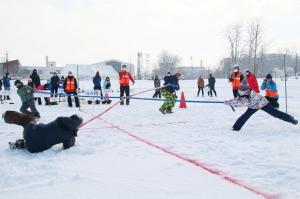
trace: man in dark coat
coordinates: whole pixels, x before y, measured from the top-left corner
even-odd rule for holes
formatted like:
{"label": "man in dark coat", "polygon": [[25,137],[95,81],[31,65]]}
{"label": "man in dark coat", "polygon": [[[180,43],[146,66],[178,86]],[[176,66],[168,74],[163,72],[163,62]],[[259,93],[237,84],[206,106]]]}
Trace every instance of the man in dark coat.
{"label": "man in dark coat", "polygon": [[217,94],[215,90],[215,81],[216,83],[215,77],[212,76],[212,74],[209,74],[208,83],[207,87],[208,85],[210,89],[209,94],[212,98],[213,94],[213,91],[214,93],[217,98]]}
{"label": "man in dark coat", "polygon": [[55,93],[55,97],[57,97],[58,90],[60,79],[57,74],[58,73],[54,72],[53,76],[52,76],[50,81],[51,85],[51,96],[52,98],[54,93]]}
{"label": "man in dark coat", "polygon": [[15,145],[10,144],[16,148],[26,148],[29,152],[34,153],[41,152],[48,149],[57,144],[63,143],[64,149],[67,149],[75,145],[75,137],[77,136],[77,132],[79,128],[82,123],[82,118],[76,115],[73,115],[69,117],[59,117],[55,120],[47,124],[41,124],[43,123],[36,124],[35,118],[25,115],[25,114],[13,111],[6,111],[3,117],[6,123],[9,123],[23,126],[24,129],[23,134],[23,139],[16,141]]}
{"label": "man in dark coat", "polygon": [[[36,88],[41,85],[40,78],[38,74],[36,69],[35,68],[30,76],[30,79],[32,79],[32,81]],[[35,100],[38,100],[38,105],[42,105],[42,102],[40,97],[36,97],[38,98],[35,98]]]}
{"label": "man in dark coat", "polygon": [[[5,76],[4,76],[2,81],[3,81],[4,90],[6,91],[10,91],[10,86],[11,88],[10,82],[11,78],[9,73],[6,73]],[[7,96],[4,96],[4,100],[10,100],[10,96],[9,95],[5,95]]]}
{"label": "man in dark coat", "polygon": [[[161,87],[161,82],[157,75],[156,75],[154,79],[154,87],[157,88]],[[161,89],[156,89],[154,94],[152,98],[157,98],[157,97],[161,98]]]}

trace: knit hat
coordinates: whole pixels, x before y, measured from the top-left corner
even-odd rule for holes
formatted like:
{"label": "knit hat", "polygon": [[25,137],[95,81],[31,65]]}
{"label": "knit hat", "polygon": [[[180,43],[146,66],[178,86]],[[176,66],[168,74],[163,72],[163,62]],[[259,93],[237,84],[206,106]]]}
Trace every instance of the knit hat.
{"label": "knit hat", "polygon": [[99,70],[98,72],[97,70],[96,75],[100,75]]}
{"label": "knit hat", "polygon": [[238,90],[238,92],[240,96],[250,95],[250,88],[246,80],[244,79],[241,84]]}
{"label": "knit hat", "polygon": [[68,76],[72,76],[72,71],[69,71],[68,74]]}
{"label": "knit hat", "polygon": [[14,85],[17,85],[18,83],[22,84],[23,83],[19,80],[15,80]]}
{"label": "knit hat", "polygon": [[268,80],[272,79],[272,77],[270,73],[266,75],[266,79],[268,79]]}
{"label": "knit hat", "polygon": [[235,64],[233,68],[234,69],[240,70],[239,69],[239,64]]}

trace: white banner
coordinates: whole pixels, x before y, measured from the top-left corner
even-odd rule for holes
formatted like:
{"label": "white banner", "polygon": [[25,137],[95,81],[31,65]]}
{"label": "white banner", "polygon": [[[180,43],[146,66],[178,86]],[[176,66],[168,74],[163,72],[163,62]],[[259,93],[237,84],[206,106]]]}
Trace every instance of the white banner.
{"label": "white banner", "polygon": [[11,94],[11,91],[9,90],[0,90],[0,95],[2,96],[6,96]]}

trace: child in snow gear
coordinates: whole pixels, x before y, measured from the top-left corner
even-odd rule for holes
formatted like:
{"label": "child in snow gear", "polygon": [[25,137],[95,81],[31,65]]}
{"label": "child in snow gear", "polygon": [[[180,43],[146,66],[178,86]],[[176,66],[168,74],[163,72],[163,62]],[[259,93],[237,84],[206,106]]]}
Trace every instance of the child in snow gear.
{"label": "child in snow gear", "polygon": [[204,80],[200,75],[197,81],[197,85],[198,87],[197,97],[199,97],[200,91],[202,91],[202,97],[204,97],[204,84],[205,86]]}
{"label": "child in snow gear", "polygon": [[71,95],[73,95],[75,99],[75,103],[76,107],[80,107],[79,100],[77,94],[77,81],[75,77],[73,75],[71,71],[69,71],[68,74],[67,78],[65,79],[64,86],[64,90],[67,95],[68,105],[70,107],[72,107],[72,104]]}
{"label": "child in snow gear", "polygon": [[[157,75],[156,75],[154,79],[154,86],[155,88],[159,88],[161,86],[161,82]],[[157,98],[157,97],[161,98],[161,89],[156,89],[154,94],[152,98]]]}
{"label": "child in snow gear", "polygon": [[[10,91],[10,86],[11,88],[10,81],[11,79],[9,75],[11,74],[7,73],[6,73],[2,80],[3,82],[2,81],[4,88],[5,91]],[[10,96],[9,95],[5,95],[7,96],[4,96],[4,100],[10,100]]]}
{"label": "child in snow gear", "polygon": [[213,92],[215,95],[216,98],[217,96],[217,94],[215,90],[215,81],[216,83],[215,77],[212,76],[212,74],[209,74],[208,83],[206,86],[206,87],[208,86],[210,90],[208,91],[208,95],[211,97],[213,97]]}
{"label": "child in snow gear", "polygon": [[[16,80],[14,83],[17,88],[17,92],[20,97],[22,102],[22,107],[21,105],[20,111],[25,114],[30,115],[35,117],[40,118],[40,115],[36,108],[35,103],[35,101],[33,95],[33,89],[30,87],[26,85],[22,85],[24,84],[19,80]],[[31,110],[31,112],[26,109],[30,108]]]}
{"label": "child in snow gear", "polygon": [[231,75],[230,79],[229,77],[229,82],[231,82],[234,99],[235,98],[238,96],[238,90],[240,86],[241,80],[242,82],[244,78],[243,74],[239,71],[239,66],[237,63],[235,66],[234,64],[233,73]]}
{"label": "child in snow gear", "polygon": [[180,89],[179,84],[178,82],[181,75],[182,74],[178,72],[174,74],[176,75],[165,76],[164,79],[164,86],[167,86],[162,89],[162,96],[165,97],[166,101],[163,104],[159,109],[160,112],[164,114],[167,113],[172,113],[172,110],[175,105],[175,101],[177,97],[175,91]]}
{"label": "child in snow gear", "polygon": [[287,122],[297,125],[298,123],[299,122],[290,115],[280,111],[276,109],[271,105],[268,102],[263,96],[250,89],[250,88],[246,80],[243,80],[241,85],[238,91],[239,97],[229,101],[226,101],[225,104],[237,107],[240,106],[247,106],[248,108],[244,114],[238,118],[238,119],[233,126],[233,130],[235,131],[239,131],[250,117],[257,111],[261,109],[272,116]]}
{"label": "child in snow gear", "polygon": [[106,77],[104,82],[103,83],[104,93],[104,97],[102,103],[103,104],[110,104],[111,102],[111,100],[109,98],[109,94],[111,86],[110,79],[109,77]]}
{"label": "child in snow gear", "polygon": [[[126,95],[126,105],[129,105],[130,99],[128,98],[130,95],[130,91],[129,82],[131,81],[133,85],[135,83],[134,79],[133,79],[131,74],[128,72],[127,71],[127,67],[126,65],[122,65],[121,70],[119,73],[120,89],[120,98],[121,100],[124,96],[124,92]],[[124,105],[124,100],[120,102],[120,105]]]}
{"label": "child in snow gear", "polygon": [[246,75],[246,79],[250,88],[250,90],[252,90],[256,92],[256,93],[260,93],[260,92],[257,80],[255,75],[248,70],[250,69],[246,69],[245,71]]}
{"label": "child in snow gear", "polygon": [[69,117],[59,117],[55,120],[47,124],[36,124],[35,118],[18,112],[12,111],[6,111],[4,115],[4,119],[6,123],[14,124],[22,126],[24,128],[23,133],[23,140],[18,140],[14,143],[9,143],[10,147],[14,149],[17,148],[24,148],[33,153],[41,152],[50,148],[54,145],[62,143],[64,148],[67,149],[75,145],[75,137],[77,136],[77,132],[79,128],[82,123],[82,118],[76,115],[73,115]]}
{"label": "child in snow gear", "polygon": [[279,95],[278,95],[276,83],[272,80],[272,78],[271,74],[267,74],[266,77],[263,82],[261,86],[261,90],[265,90],[266,92],[266,93],[265,97],[274,108],[279,108],[279,104],[278,101]]}

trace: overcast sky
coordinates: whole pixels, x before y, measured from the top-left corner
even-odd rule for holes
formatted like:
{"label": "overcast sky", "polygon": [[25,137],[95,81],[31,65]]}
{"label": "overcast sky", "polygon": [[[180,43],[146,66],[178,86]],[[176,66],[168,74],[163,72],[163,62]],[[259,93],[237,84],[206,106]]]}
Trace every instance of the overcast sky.
{"label": "overcast sky", "polygon": [[138,51],[149,54],[152,62],[156,62],[158,54],[164,49],[174,54],[178,54],[182,59],[182,65],[191,65],[190,57],[193,56],[193,65],[199,65],[202,58],[204,65],[213,66],[217,65],[220,59],[228,55],[228,47],[224,35],[225,27],[236,22],[247,24],[249,21],[260,20],[263,25],[264,39],[269,44],[267,51],[272,52],[278,52],[282,49],[288,48],[295,52],[300,52],[300,0],[294,0],[0,0],[0,17],[1,21],[0,36],[0,58],[4,57],[7,50],[9,54],[9,59],[19,59],[23,65],[45,65],[45,56],[48,55],[50,60],[56,61],[59,66],[71,63],[89,64],[113,58],[118,59],[136,64],[136,56]]}

